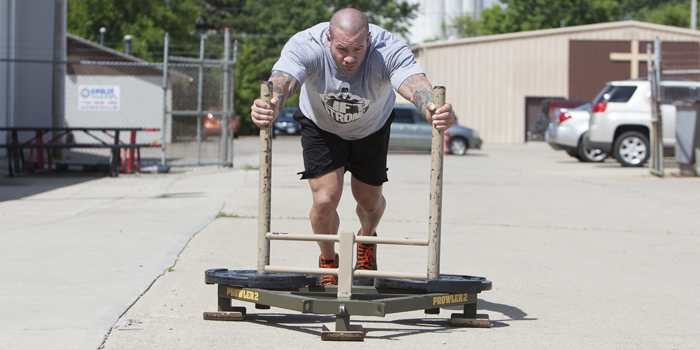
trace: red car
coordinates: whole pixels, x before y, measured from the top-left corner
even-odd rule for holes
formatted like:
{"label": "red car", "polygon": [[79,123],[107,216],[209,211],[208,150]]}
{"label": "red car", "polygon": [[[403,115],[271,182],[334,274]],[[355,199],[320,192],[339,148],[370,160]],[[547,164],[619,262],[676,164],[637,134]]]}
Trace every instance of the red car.
{"label": "red car", "polygon": [[[202,136],[220,136],[222,132],[223,122],[223,116],[215,116],[210,113],[203,117],[202,122]],[[235,115],[230,119],[228,120],[229,130],[229,136],[232,132],[234,138],[237,138],[239,133],[239,116]],[[209,109],[211,111],[219,111],[221,110],[220,106],[219,108],[214,107]]]}

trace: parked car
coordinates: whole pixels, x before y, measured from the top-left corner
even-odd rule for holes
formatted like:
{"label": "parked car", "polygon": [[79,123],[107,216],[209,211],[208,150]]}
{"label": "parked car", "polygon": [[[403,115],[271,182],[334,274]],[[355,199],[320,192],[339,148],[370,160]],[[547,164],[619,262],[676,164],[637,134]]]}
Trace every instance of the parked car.
{"label": "parked car", "polygon": [[293,119],[293,115],[298,108],[296,107],[284,107],[280,113],[273,123],[273,138],[279,135],[301,135],[301,126],[298,122]]}
{"label": "parked car", "polygon": [[570,99],[544,99],[541,104],[541,108],[542,112],[548,120],[554,119],[553,118],[558,115],[557,110],[562,108],[569,109],[579,107],[586,104],[590,104],[592,102],[590,100]]}
{"label": "parked car", "polygon": [[[207,115],[202,118],[202,137],[205,138],[208,136],[221,136],[222,132],[223,124],[223,117],[214,115],[212,113],[208,113]],[[235,115],[230,119],[228,121],[229,135],[233,134],[234,139],[238,137],[239,125],[239,116]],[[208,109],[211,111],[222,111],[221,107],[213,107]]]}
{"label": "parked car", "polygon": [[574,108],[557,108],[551,121],[545,134],[545,140],[554,150],[565,150],[570,156],[574,157],[583,162],[601,162],[605,160],[608,155],[599,149],[591,149],[586,147],[583,138],[589,127],[590,109],[591,103],[587,103]]}
{"label": "parked car", "polygon": [[[420,114],[415,106],[408,104],[396,104],[394,108],[396,117],[391,126],[389,149],[399,149],[430,150],[431,146],[432,131],[432,127]],[[468,149],[481,149],[482,141],[477,132],[470,128],[455,123],[450,129],[445,132],[446,146],[451,154],[462,155],[466,153]]]}
{"label": "parked car", "polygon": [[[613,156],[622,166],[633,167],[644,166],[650,155],[651,103],[650,83],[645,79],[630,80],[609,82],[593,101],[592,106],[588,132],[584,139],[588,148],[597,148]],[[675,135],[675,122],[676,108],[672,103],[679,100],[700,97],[700,83],[691,81],[661,81],[661,95],[663,99],[661,106],[662,120],[662,140],[664,148],[673,148],[676,142]]]}
{"label": "parked car", "polygon": [[[555,98],[551,99],[544,99],[541,103],[541,109],[542,115],[541,119],[537,120],[534,127],[534,134],[541,134],[544,137],[546,137],[546,132],[551,121],[558,116],[561,109],[568,109],[578,107],[587,103],[590,103],[590,101],[574,99],[566,99]],[[532,139],[537,139],[536,135],[532,135]]]}

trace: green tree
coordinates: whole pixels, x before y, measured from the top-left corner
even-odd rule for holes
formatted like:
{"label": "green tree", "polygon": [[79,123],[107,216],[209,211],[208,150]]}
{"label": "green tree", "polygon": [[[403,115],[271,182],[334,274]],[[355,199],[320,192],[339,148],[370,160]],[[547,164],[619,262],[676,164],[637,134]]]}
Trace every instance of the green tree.
{"label": "green tree", "polygon": [[510,13],[498,5],[495,5],[491,8],[482,10],[480,21],[479,31],[477,31],[478,35],[485,35],[505,33],[515,32],[519,30],[516,24],[518,20],[516,17],[517,13]]}
{"label": "green tree", "polygon": [[[257,133],[258,129],[250,120],[250,107],[253,101],[260,93],[260,82],[268,79],[273,65],[277,60],[284,45],[293,34],[321,22],[328,21],[336,10],[348,7],[353,7],[364,12],[368,17],[369,21],[404,36],[408,31],[408,20],[413,18],[418,5],[410,5],[405,1],[379,0],[204,0],[203,26],[219,34],[227,27],[231,28],[234,37],[239,42],[235,84],[234,108],[241,117],[241,134]],[[296,106],[298,102],[298,96],[293,96],[285,105]]]}
{"label": "green tree", "polygon": [[667,3],[653,7],[649,6],[638,9],[634,14],[633,19],[646,22],[666,25],[687,28],[691,27],[690,26],[691,11],[689,2],[685,2],[681,3]]}
{"label": "green tree", "polygon": [[501,2],[507,5],[505,9],[497,5],[482,11],[481,25],[478,32],[482,35],[505,33],[553,28],[560,27],[562,23],[569,26],[607,22],[619,19],[621,11],[617,0],[502,0]]}
{"label": "green tree", "polygon": [[199,41],[198,36],[192,35],[195,28],[195,21],[200,17],[203,10],[200,0],[122,0],[118,1],[108,0],[67,0],[67,28],[68,32],[95,42],[99,42],[100,35],[99,28],[106,27],[105,45],[120,51],[124,50],[125,44],[123,37],[127,35],[132,35],[132,55],[149,60],[162,60],[164,35],[166,31],[174,41],[194,45]]}
{"label": "green tree", "polygon": [[654,0],[619,0],[622,13],[623,13],[621,19],[628,20],[640,20],[647,13],[668,5],[687,4],[688,9],[690,9],[689,0],[666,0],[662,1]]}
{"label": "green tree", "polygon": [[[293,34],[321,22],[328,21],[334,12],[344,7],[354,7],[364,12],[371,23],[377,24],[403,37],[408,33],[409,20],[414,18],[418,4],[411,5],[405,0],[145,0],[68,0],[68,32],[95,41],[99,41],[99,27],[106,27],[105,44],[122,52],[125,45],[123,39],[124,35],[131,34],[134,38],[132,42],[132,55],[149,60],[162,60],[164,33],[169,33],[171,55],[197,57],[199,53],[199,34],[208,34],[205,57],[219,59],[223,58],[222,39],[225,27],[232,30],[232,38],[238,40],[238,51],[235,81],[234,109],[242,116],[241,134],[257,133],[258,129],[252,123],[249,118],[251,102],[259,96],[260,82],[269,78],[272,67],[278,58],[282,48]],[[289,107],[297,105],[298,95],[286,102]]]}
{"label": "green tree", "polygon": [[457,31],[454,33],[458,38],[477,36],[479,33],[479,29],[482,23],[480,20],[473,17],[469,14],[463,14],[452,19],[449,23],[443,22],[443,32],[447,38],[447,27],[452,27]]}
{"label": "green tree", "polygon": [[[515,0],[501,0],[506,5],[506,9],[496,5],[491,8],[483,10],[481,17],[476,24],[469,23],[472,29],[461,29],[468,35],[472,35],[475,27],[478,35],[484,35],[552,28],[559,27],[563,23],[567,26],[571,26],[607,22],[618,20],[633,20],[688,28],[690,24],[690,3],[686,0],[668,0],[661,2],[657,0],[529,0],[525,1]],[[467,24],[460,21],[459,26],[463,27]]]}

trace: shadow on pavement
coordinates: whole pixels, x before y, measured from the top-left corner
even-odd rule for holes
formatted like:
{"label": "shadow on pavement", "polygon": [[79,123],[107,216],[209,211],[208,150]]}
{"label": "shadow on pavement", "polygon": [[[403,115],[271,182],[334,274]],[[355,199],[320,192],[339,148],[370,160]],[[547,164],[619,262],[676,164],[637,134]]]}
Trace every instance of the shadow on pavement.
{"label": "shadow on pavement", "polygon": [[[519,308],[512,306],[503,304],[493,303],[480,299],[478,301],[478,311],[493,311],[501,314],[507,317],[506,319],[495,319],[491,318],[492,328],[509,327],[510,325],[506,321],[533,321],[538,319],[536,318],[528,318],[526,313]],[[462,307],[449,307],[445,309],[453,310],[458,312],[462,310]]]}
{"label": "shadow on pavement", "polygon": [[[0,175],[0,202],[19,199],[50,191],[59,188],[73,185],[101,178],[106,175],[99,173],[56,173],[34,174],[24,174],[13,177],[9,177],[5,168],[4,174]],[[4,170],[0,168],[0,173]]]}
{"label": "shadow on pavement", "polygon": [[[362,324],[366,339],[395,339],[406,336],[425,333],[448,332],[454,328],[449,325],[449,319],[445,318],[420,318],[389,320],[383,320],[363,318],[360,316],[350,319],[352,324]],[[244,322],[255,323],[263,325],[291,331],[299,332],[321,337],[322,326],[325,325],[332,329],[335,322],[335,316],[292,314],[278,314],[262,313],[260,314],[247,314]],[[387,325],[390,327],[367,327],[368,323]],[[376,335],[372,335],[372,333],[377,334],[378,332],[390,334]]]}
{"label": "shadow on pavement", "polygon": [[[351,318],[351,324],[362,324],[366,339],[395,339],[406,336],[425,333],[448,333],[458,328],[450,326],[449,318],[452,310],[459,314],[462,310],[462,306],[444,308],[442,313],[443,317],[410,318],[404,319],[384,320],[359,316]],[[251,323],[314,335],[320,337],[323,324],[330,325],[335,324],[335,317],[330,315],[282,314],[265,312],[248,314],[243,322]],[[537,318],[527,318],[527,313],[516,307],[502,304],[492,303],[479,299],[479,311],[493,311],[505,315],[508,319],[491,320],[492,328],[509,327],[508,321],[530,321],[537,320]],[[367,327],[368,323],[386,325],[390,327]],[[372,335],[372,333],[386,333],[381,335]]]}

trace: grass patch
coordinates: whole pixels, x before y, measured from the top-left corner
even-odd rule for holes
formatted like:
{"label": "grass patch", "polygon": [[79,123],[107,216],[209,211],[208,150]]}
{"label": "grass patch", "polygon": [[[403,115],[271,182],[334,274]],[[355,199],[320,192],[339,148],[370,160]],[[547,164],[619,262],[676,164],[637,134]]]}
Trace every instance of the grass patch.
{"label": "grass patch", "polygon": [[257,218],[257,216],[251,216],[243,215],[243,216],[233,213],[219,212],[216,217],[217,218]]}
{"label": "grass patch", "polygon": [[[216,218],[239,218],[254,219],[259,218],[256,216],[240,215],[233,213],[229,213],[221,211],[217,214]],[[271,219],[278,219],[299,220],[309,220],[309,217],[298,217],[289,216],[285,217],[274,217]]]}

